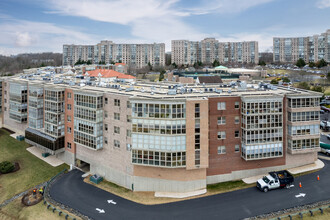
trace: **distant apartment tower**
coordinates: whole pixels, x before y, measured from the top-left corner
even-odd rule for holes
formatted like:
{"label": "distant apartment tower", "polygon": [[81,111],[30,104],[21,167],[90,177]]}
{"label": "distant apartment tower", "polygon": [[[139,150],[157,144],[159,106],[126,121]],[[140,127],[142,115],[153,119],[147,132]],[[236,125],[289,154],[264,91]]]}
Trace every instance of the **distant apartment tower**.
{"label": "distant apartment tower", "polygon": [[258,54],[258,41],[240,42],[220,42],[214,38],[206,38],[198,43],[198,41],[178,40],[172,40],[172,62],[180,65],[184,64],[193,65],[195,62],[200,61],[203,63],[212,63],[217,60],[221,63],[258,63],[259,59]]}
{"label": "distant apartment tower", "polygon": [[304,59],[305,62],[316,62],[323,59],[327,62],[330,62],[330,28],[326,32],[319,35],[316,35],[305,37],[285,38],[273,37],[273,49],[274,47],[273,60],[274,62],[289,63],[293,63],[300,59]]}
{"label": "distant apartment tower", "polygon": [[140,68],[148,65],[149,61],[151,65],[161,66],[165,65],[165,43],[143,44],[117,44],[111,41],[102,41],[96,45],[63,45],[63,65],[73,65],[80,59],[86,61],[90,61],[95,64],[102,62],[108,64],[112,62],[126,63],[130,66]]}

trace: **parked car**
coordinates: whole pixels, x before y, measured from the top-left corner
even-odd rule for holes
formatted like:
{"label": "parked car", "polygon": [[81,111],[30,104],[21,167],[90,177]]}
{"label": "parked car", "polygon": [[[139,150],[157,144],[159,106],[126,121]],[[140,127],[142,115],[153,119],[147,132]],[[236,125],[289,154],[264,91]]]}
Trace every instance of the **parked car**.
{"label": "parked car", "polygon": [[326,112],[324,110],[320,110],[320,114],[324,114]]}
{"label": "parked car", "polygon": [[257,188],[264,192],[268,192],[269,190],[286,187],[286,188],[290,188],[290,185],[294,182],[294,178],[288,171],[284,170],[276,172],[269,172],[269,175],[265,176],[257,181]]}
{"label": "parked car", "polygon": [[329,131],[330,129],[330,122],[328,121],[321,121],[320,124],[320,128],[325,131]]}
{"label": "parked car", "polygon": [[327,136],[326,134],[327,139],[330,139],[330,134],[328,134]]}
{"label": "parked car", "polygon": [[[330,144],[325,144],[327,143],[320,142],[320,144],[321,152],[329,156],[330,156]],[[328,136],[330,135],[327,135],[328,140],[330,138]]]}

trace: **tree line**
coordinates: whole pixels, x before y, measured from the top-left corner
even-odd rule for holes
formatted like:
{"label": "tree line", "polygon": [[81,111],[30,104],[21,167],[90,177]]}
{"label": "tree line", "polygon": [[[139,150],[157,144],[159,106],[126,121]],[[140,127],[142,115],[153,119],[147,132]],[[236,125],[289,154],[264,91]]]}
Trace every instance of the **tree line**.
{"label": "tree line", "polygon": [[25,54],[21,54],[14,56],[6,56],[0,55],[0,74],[3,75],[13,74],[17,73],[22,72],[23,69],[35,68],[47,66],[58,66],[62,65],[62,54],[60,53],[54,53],[48,52],[50,53],[41,53]]}

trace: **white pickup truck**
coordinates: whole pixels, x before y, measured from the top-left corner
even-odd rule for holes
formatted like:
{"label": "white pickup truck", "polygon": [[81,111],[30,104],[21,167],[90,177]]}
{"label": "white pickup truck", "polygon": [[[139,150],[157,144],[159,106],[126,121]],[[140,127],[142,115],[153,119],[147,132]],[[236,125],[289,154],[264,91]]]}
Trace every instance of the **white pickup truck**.
{"label": "white pickup truck", "polygon": [[330,154],[330,149],[321,148],[321,152],[329,156]]}
{"label": "white pickup truck", "polygon": [[289,188],[291,184],[294,180],[293,176],[287,171],[285,170],[281,171],[275,172],[269,172],[269,175],[265,176],[257,181],[257,188],[264,192],[268,192],[270,190],[279,188],[284,187]]}

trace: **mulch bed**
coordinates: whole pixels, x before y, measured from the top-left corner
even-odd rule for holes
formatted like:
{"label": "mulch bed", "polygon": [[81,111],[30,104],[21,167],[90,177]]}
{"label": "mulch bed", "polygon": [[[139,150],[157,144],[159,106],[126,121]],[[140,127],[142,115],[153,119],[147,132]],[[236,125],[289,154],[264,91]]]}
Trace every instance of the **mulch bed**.
{"label": "mulch bed", "polygon": [[14,165],[15,166],[14,170],[8,173],[1,173],[0,171],[0,175],[3,175],[13,173],[18,171],[19,169],[20,171],[20,167],[19,163],[15,162]]}
{"label": "mulch bed", "polygon": [[21,202],[26,206],[31,206],[37,204],[43,199],[43,195],[42,195],[38,192],[38,188],[37,191],[36,195],[33,195],[33,190],[30,190],[27,194],[23,196]]}

